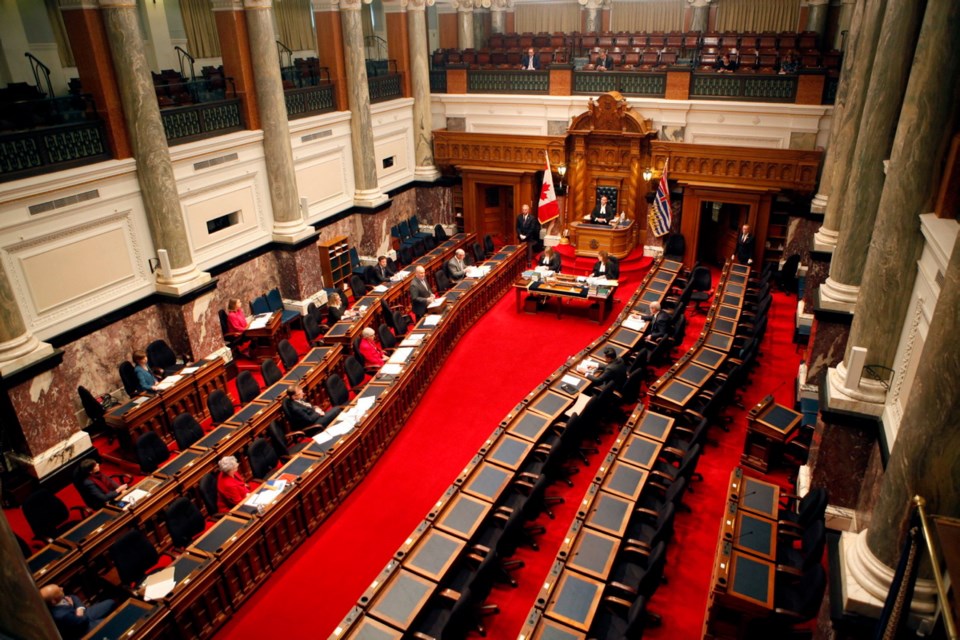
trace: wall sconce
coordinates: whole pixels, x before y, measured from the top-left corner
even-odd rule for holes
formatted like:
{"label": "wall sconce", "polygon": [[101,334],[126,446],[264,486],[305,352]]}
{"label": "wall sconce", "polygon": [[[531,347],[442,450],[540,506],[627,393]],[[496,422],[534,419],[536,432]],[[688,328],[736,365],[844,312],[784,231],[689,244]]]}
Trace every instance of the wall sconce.
{"label": "wall sconce", "polygon": [[562,163],[557,166],[557,172],[560,177],[560,191],[562,192],[564,188],[564,180],[567,170],[567,166]]}
{"label": "wall sconce", "polygon": [[649,183],[652,180],[653,176],[653,170],[650,168],[648,168],[643,171],[643,177],[645,181]]}

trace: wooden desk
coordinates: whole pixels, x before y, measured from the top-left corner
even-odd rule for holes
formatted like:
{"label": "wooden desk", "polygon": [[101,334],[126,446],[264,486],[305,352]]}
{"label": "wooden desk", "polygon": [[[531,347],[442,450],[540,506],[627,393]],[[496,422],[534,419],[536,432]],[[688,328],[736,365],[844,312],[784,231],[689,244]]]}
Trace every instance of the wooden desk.
{"label": "wooden desk", "polygon": [[368,615],[402,631],[407,629],[421,609],[437,587],[436,583],[402,568],[394,572],[372,600],[368,611]]}
{"label": "wooden desk", "polygon": [[610,225],[601,225],[584,222],[574,222],[570,224],[574,232],[573,242],[577,245],[576,255],[595,257],[599,255],[599,251],[604,250],[618,259],[622,259],[629,255],[635,246],[636,240],[635,234],[636,226],[634,220],[629,220],[625,224],[616,226]]}
{"label": "wooden desk", "polygon": [[537,413],[548,419],[551,423],[559,417],[567,408],[573,404],[573,399],[566,395],[548,389],[531,401],[527,408],[529,411]]}
{"label": "wooden desk", "polygon": [[438,529],[452,534],[468,541],[473,535],[492,507],[492,503],[479,499],[467,494],[458,492],[448,503],[436,519],[434,525]]}
{"label": "wooden desk", "polygon": [[615,460],[610,467],[602,481],[601,487],[606,491],[625,498],[633,504],[639,497],[646,483],[649,471],[620,460]]}
{"label": "wooden desk", "polygon": [[564,569],[552,589],[544,610],[544,616],[585,632],[588,632],[605,587],[603,583],[578,573]]}
{"label": "wooden desk", "polygon": [[630,435],[627,440],[624,446],[618,454],[618,458],[625,461],[642,468],[649,470],[656,461],[660,453],[663,443],[645,437],[640,435]]}
{"label": "wooden desk", "polygon": [[529,451],[534,447],[531,441],[503,433],[486,453],[485,459],[507,468],[516,471],[525,460]]}
{"label": "wooden desk", "polygon": [[[590,285],[584,282],[578,282],[575,277],[559,274],[545,281],[529,280],[520,276],[514,283],[517,313],[525,309],[536,313],[538,298],[553,299],[557,318],[562,318],[566,303],[576,301],[584,301],[589,304],[588,313],[599,325],[607,319],[612,309],[617,287],[616,281],[610,281],[614,284]],[[525,292],[532,296],[532,300],[528,299],[526,307],[522,306],[522,299]]]}
{"label": "wooden desk", "polygon": [[429,528],[402,561],[402,566],[409,570],[435,582],[439,582],[466,546],[466,541],[435,528]]}
{"label": "wooden desk", "polygon": [[249,328],[245,330],[243,336],[251,340],[251,353],[256,357],[262,359],[278,359],[278,343],[284,336],[284,329],[282,321],[282,312],[278,310],[272,313],[263,326],[255,329]]}
{"label": "wooden desk", "polygon": [[586,511],[584,519],[584,525],[610,534],[616,537],[622,537],[626,530],[633,511],[634,503],[627,499],[606,491],[597,491],[599,484],[593,490],[595,494],[586,506]]}
{"label": "wooden desk", "polygon": [[475,467],[472,473],[463,482],[460,488],[463,492],[491,503],[495,503],[514,476],[512,472],[499,466],[483,461]]}
{"label": "wooden desk", "polygon": [[621,539],[585,527],[580,530],[572,547],[566,563],[566,568],[597,579],[602,582],[606,581],[621,543]]}
{"label": "wooden desk", "polygon": [[741,463],[766,473],[771,464],[776,461],[785,443],[792,437],[801,422],[802,414],[774,402],[772,396],[768,396],[748,412],[747,431]]}
{"label": "wooden desk", "polygon": [[648,409],[642,415],[639,421],[634,426],[634,432],[660,442],[665,442],[669,436],[676,419],[672,417],[655,412]]}
{"label": "wooden desk", "polygon": [[525,640],[585,640],[586,636],[582,631],[569,627],[549,618],[544,617],[540,609],[533,608],[520,632],[518,638]]}
{"label": "wooden desk", "polygon": [[117,639],[131,637],[141,628],[152,615],[158,611],[158,607],[132,598],[125,601],[97,626],[90,630],[85,637],[98,640],[107,639]]}

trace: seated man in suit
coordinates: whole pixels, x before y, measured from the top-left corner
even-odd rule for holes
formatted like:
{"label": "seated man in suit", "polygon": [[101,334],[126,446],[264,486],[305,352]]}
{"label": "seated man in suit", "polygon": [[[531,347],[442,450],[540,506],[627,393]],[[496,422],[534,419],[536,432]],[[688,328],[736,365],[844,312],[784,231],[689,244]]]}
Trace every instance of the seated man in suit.
{"label": "seated man in suit", "polygon": [[591,222],[595,224],[610,224],[610,222],[616,215],[612,206],[608,204],[608,200],[606,196],[601,196],[600,202],[593,211],[591,215]]}
{"label": "seated man in suit", "polygon": [[446,265],[446,270],[452,281],[457,281],[462,280],[465,276],[465,270],[467,266],[465,260],[465,251],[462,249],[457,249],[453,258],[448,261]]}
{"label": "seated man in suit", "polygon": [[615,388],[621,387],[627,378],[628,365],[622,358],[618,357],[615,349],[611,347],[606,347],[603,351],[603,355],[610,361],[596,369],[595,373],[586,376],[592,381],[597,383],[600,386],[613,382]]}
{"label": "seated man in suit", "polygon": [[324,413],[322,408],[312,405],[307,401],[302,387],[297,384],[289,387],[286,392],[282,405],[283,410],[288,419],[293,430],[302,431],[310,435],[320,431],[332,422],[335,417],[340,414],[341,408],[334,408]]}
{"label": "seated man in suit", "polygon": [[555,273],[560,273],[561,269],[561,257],[552,247],[548,246],[544,250],[537,262],[537,266],[542,266]]}
{"label": "seated man in suit", "polygon": [[618,261],[605,250],[600,250],[598,256],[597,260],[593,266],[592,277],[604,277],[610,280],[615,280],[619,278],[619,266]]}
{"label": "seated man in suit", "polygon": [[747,223],[742,226],[741,234],[738,237],[734,255],[730,257],[737,262],[743,264],[752,264],[752,259],[755,249],[755,236],[750,233],[750,227]]}
{"label": "seated man in suit", "polygon": [[374,268],[374,274],[378,284],[388,283],[395,274],[394,270],[390,268],[388,261],[386,256],[379,256],[377,265]]}
{"label": "seated man in suit", "polygon": [[436,297],[433,293],[427,280],[424,267],[418,265],[415,271],[415,275],[410,285],[410,292],[412,309],[415,315],[418,320],[426,313],[428,305],[435,301]]}
{"label": "seated man in suit", "polygon": [[526,54],[521,58],[521,69],[526,70],[537,70],[541,69],[539,57],[533,48],[529,48]]}
{"label": "seated man in suit", "polygon": [[66,595],[61,587],[56,584],[48,584],[40,589],[40,596],[46,603],[56,626],[62,637],[66,640],[82,637],[109,615],[116,606],[116,602],[111,599],[105,600],[85,606],[76,595]]}
{"label": "seated man in suit", "polygon": [[672,316],[665,311],[663,311],[659,302],[652,302],[650,305],[650,314],[641,316],[643,320],[649,322],[648,332],[645,339],[647,343],[656,344],[665,336],[669,335],[672,329]]}
{"label": "seated man in suit", "polygon": [[608,55],[606,50],[602,50],[599,55],[596,61],[595,66],[596,71],[605,71],[613,69],[613,62],[612,58]]}

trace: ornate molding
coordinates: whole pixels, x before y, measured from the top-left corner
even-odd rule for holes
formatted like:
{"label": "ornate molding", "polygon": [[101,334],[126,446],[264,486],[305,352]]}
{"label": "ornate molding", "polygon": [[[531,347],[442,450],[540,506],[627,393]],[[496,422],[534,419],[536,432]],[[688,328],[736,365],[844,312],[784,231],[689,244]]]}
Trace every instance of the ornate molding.
{"label": "ornate molding", "polygon": [[467,13],[472,13],[473,9],[481,6],[481,0],[451,0],[451,4],[458,12]]}
{"label": "ornate molding", "polygon": [[579,4],[584,7],[591,10],[595,10],[605,8],[609,8],[610,4],[610,0],[578,0]]}
{"label": "ornate molding", "polygon": [[99,0],[59,0],[59,6],[61,10],[92,9],[96,9],[100,8]]}
{"label": "ornate molding", "polygon": [[258,10],[271,9],[273,4],[273,0],[243,0],[244,9],[251,10]]}
{"label": "ornate molding", "polygon": [[400,5],[408,10],[415,11],[423,11],[428,6],[432,6],[435,4],[435,0],[400,0]]}
{"label": "ornate molding", "polygon": [[687,2],[695,8],[706,7],[710,5],[713,0],[687,0]]}
{"label": "ornate molding", "polygon": [[101,9],[136,9],[136,0],[99,0],[99,5]]}
{"label": "ornate molding", "polygon": [[211,8],[212,11],[238,11],[243,10],[243,0],[210,0]]}
{"label": "ornate molding", "polygon": [[490,0],[489,7],[492,12],[500,12],[514,9],[514,0]]}
{"label": "ornate molding", "polygon": [[920,326],[925,302],[923,296],[917,296],[914,312],[910,322],[910,328],[897,375],[891,391],[889,404],[893,405],[898,417],[902,417],[900,401],[903,385],[907,375],[919,334]]}
{"label": "ornate molding", "polygon": [[670,160],[670,179],[720,184],[747,182],[752,186],[793,190],[803,193],[812,193],[815,187],[823,151],[753,148],[716,145],[705,145],[659,141],[653,141],[651,147],[654,169],[662,170],[666,159]]}
{"label": "ornate molding", "polygon": [[537,171],[545,169],[544,152],[549,152],[551,165],[555,167],[561,163],[565,163],[564,136],[525,136],[455,132],[439,130],[434,132],[434,164],[439,167],[444,166],[482,166],[494,169]]}

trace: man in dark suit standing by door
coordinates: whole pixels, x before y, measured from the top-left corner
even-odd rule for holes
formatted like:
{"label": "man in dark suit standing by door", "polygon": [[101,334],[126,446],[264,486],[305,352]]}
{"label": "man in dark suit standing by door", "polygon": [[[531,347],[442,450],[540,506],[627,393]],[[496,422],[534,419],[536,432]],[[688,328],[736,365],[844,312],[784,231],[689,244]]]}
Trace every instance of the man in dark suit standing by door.
{"label": "man in dark suit standing by door", "polygon": [[519,241],[526,243],[528,251],[527,250],[528,261],[532,259],[534,248],[539,240],[540,230],[540,226],[539,221],[536,216],[532,214],[528,204],[522,205],[521,214],[517,217],[516,228]]}
{"label": "man in dark suit standing by door", "polygon": [[741,234],[738,237],[735,250],[735,254],[732,257],[737,263],[752,265],[755,248],[755,236],[750,231],[750,227],[747,223],[742,226]]}

